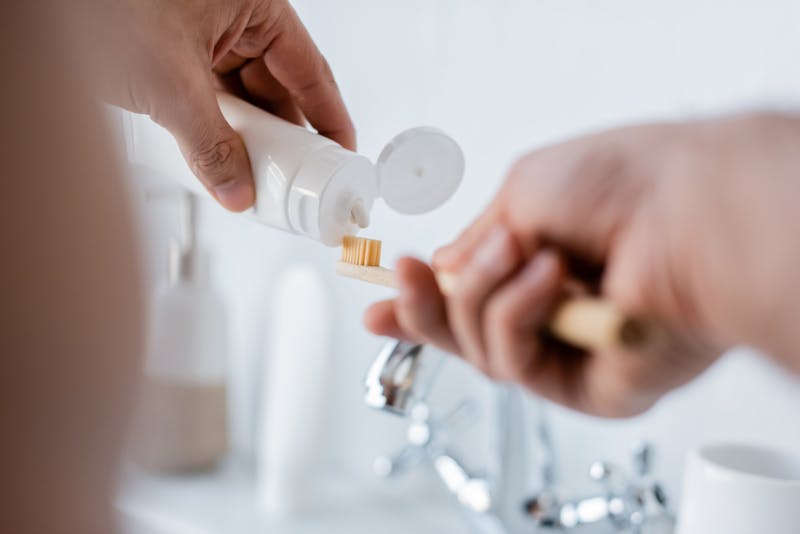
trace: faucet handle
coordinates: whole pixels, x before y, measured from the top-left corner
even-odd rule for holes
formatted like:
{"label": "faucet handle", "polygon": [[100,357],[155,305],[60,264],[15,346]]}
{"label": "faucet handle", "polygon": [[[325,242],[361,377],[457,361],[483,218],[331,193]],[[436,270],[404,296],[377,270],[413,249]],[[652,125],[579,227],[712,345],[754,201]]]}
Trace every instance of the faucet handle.
{"label": "faucet handle", "polygon": [[473,397],[467,397],[458,404],[448,413],[443,416],[438,423],[439,428],[449,434],[472,426],[478,418],[480,410],[478,401]]}
{"label": "faucet handle", "polygon": [[473,424],[477,417],[478,408],[476,400],[472,398],[467,398],[461,402],[447,414],[438,418],[433,417],[429,406],[423,402],[416,402],[409,412],[411,421],[407,429],[407,440],[410,445],[425,449],[429,457],[434,457],[449,446],[451,440],[450,436],[464,428]]}
{"label": "faucet handle", "polygon": [[641,440],[633,443],[631,450],[631,458],[633,477],[626,476],[621,468],[612,463],[603,461],[596,461],[590,466],[589,475],[591,479],[601,483],[608,489],[610,494],[622,493],[631,487],[647,483],[652,470],[652,448],[650,444]]}
{"label": "faucet handle", "polygon": [[373,462],[373,471],[377,476],[386,478],[400,474],[425,461],[435,458],[443,453],[449,446],[450,434],[467,425],[471,424],[475,421],[478,408],[475,398],[467,398],[456,406],[453,410],[439,419],[434,419],[429,406],[425,402],[417,401],[407,411],[411,420],[406,430],[406,436],[407,444],[398,452],[393,455],[385,455],[377,457]]}
{"label": "faucet handle", "polygon": [[594,461],[589,468],[589,477],[603,486],[608,496],[618,496],[627,493],[632,484],[621,468],[610,462],[604,461]]}
{"label": "faucet handle", "polygon": [[373,462],[373,471],[376,476],[383,478],[389,478],[400,474],[409,470],[422,462],[426,457],[424,449],[414,445],[408,445],[392,456],[384,455],[376,457]]}
{"label": "faucet handle", "polygon": [[637,441],[632,445],[631,454],[633,476],[626,476],[622,469],[609,462],[594,462],[590,468],[590,477],[604,485],[609,516],[618,527],[632,529],[632,532],[640,532],[641,527],[648,519],[659,518],[670,520],[672,516],[669,510],[666,495],[661,485],[651,478],[652,464],[652,447],[646,441]]}
{"label": "faucet handle", "polygon": [[373,462],[373,473],[382,478],[387,478],[404,472],[419,464],[428,457],[427,447],[430,443],[433,432],[429,406],[422,402],[417,402],[408,410],[411,421],[406,431],[407,444],[395,454],[378,456]]}

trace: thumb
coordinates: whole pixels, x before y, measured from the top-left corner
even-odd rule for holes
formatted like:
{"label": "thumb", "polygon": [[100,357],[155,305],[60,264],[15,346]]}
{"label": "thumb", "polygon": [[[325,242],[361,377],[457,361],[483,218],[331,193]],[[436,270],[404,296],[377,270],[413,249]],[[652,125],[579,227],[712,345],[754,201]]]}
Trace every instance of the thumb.
{"label": "thumb", "polygon": [[247,151],[241,138],[226,121],[220,110],[213,84],[206,74],[202,74],[185,84],[177,84],[177,89],[182,92],[176,99],[161,99],[156,94],[152,104],[154,111],[163,106],[171,106],[161,113],[153,113],[159,122],[174,135],[191,170],[220,204],[231,211],[242,211],[252,206],[255,200],[255,192],[251,167]]}

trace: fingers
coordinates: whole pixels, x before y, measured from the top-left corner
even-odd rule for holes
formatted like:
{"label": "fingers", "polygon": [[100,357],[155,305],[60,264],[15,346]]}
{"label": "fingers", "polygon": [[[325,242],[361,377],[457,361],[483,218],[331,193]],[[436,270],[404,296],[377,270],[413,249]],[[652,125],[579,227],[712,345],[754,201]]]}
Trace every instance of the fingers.
{"label": "fingers", "polygon": [[395,312],[395,301],[392,299],[377,302],[370,306],[364,314],[364,324],[369,331],[377,335],[410,341],[406,336],[398,322]]}
{"label": "fingers", "polygon": [[255,196],[251,167],[245,147],[241,139],[224,118],[219,108],[210,75],[202,67],[188,73],[185,80],[174,85],[182,90],[180,95],[153,95],[151,116],[174,135],[188,164],[194,173],[216,199],[226,208],[233,211],[242,211],[254,204]]}
{"label": "fingers", "polygon": [[274,0],[257,5],[244,27],[231,33],[238,35],[230,48],[220,46],[219,58],[215,58],[214,71],[222,76],[228,76],[238,70],[244,87],[253,103],[295,124],[304,125],[306,120],[321,134],[352,150],[356,147],[354,128],[329,65],[316,46],[294,10],[285,0]]}
{"label": "fingers", "polygon": [[[409,258],[399,261],[397,270],[400,293],[399,298],[376,303],[365,313],[365,325],[373,333],[419,343],[429,343],[454,354],[460,354],[492,378],[519,383],[554,401],[579,410],[606,416],[630,413],[631,407],[611,395],[607,398],[597,393],[596,389],[607,390],[603,385],[621,382],[622,373],[613,373],[614,380],[597,380],[590,376],[600,359],[596,356],[548,340],[540,335],[560,295],[565,276],[563,261],[553,250],[545,249],[537,254],[510,278],[504,273],[513,272],[518,263],[500,261],[502,267],[488,268],[469,264],[459,279],[454,293],[446,305],[429,267],[423,263]],[[487,241],[495,243],[480,250],[489,258],[514,257],[514,250],[501,231]],[[607,371],[610,365],[600,366]]]}
{"label": "fingers", "polygon": [[266,67],[280,84],[286,88],[312,126],[321,134],[337,142],[346,148],[354,150],[356,144],[355,131],[339,90],[328,64],[312,40],[293,8],[287,4],[277,25],[274,36],[269,43],[263,56]]}
{"label": "fingers", "polygon": [[489,371],[483,337],[483,313],[487,300],[494,297],[493,293],[517,268],[521,259],[517,246],[511,234],[502,226],[496,226],[488,234],[474,252],[471,258],[461,269],[455,282],[455,289],[447,300],[447,314],[450,326],[465,359],[484,372]]}
{"label": "fingers", "polygon": [[562,265],[557,255],[552,250],[543,250],[519,272],[516,276],[497,291],[486,305],[482,328],[489,360],[488,365],[492,376],[500,380],[523,382],[529,379],[529,371],[533,369],[539,350],[539,335],[542,325],[549,315],[559,292],[563,277]]}

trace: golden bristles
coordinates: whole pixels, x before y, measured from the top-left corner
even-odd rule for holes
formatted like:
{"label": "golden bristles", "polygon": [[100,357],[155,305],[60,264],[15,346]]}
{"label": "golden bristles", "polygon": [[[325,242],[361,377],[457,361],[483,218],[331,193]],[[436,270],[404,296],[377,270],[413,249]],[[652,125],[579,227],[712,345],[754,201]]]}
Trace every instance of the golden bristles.
{"label": "golden bristles", "polygon": [[341,261],[347,263],[360,266],[377,266],[380,264],[381,252],[381,241],[370,239],[351,236],[346,236],[343,240]]}

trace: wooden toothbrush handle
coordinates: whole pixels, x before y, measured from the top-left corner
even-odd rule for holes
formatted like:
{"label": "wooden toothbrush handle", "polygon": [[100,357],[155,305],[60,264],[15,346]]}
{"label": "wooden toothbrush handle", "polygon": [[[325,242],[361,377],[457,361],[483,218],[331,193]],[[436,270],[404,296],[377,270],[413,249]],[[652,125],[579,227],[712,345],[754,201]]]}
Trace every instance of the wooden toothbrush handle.
{"label": "wooden toothbrush handle", "polygon": [[[592,296],[574,296],[563,299],[557,306],[548,320],[547,329],[556,338],[573,346],[588,350],[597,350],[615,348],[640,346],[646,343],[650,331],[642,321],[624,315],[610,301]],[[441,292],[446,295],[450,293],[454,287],[455,277],[451,273],[439,272],[436,276]]]}
{"label": "wooden toothbrush handle", "polygon": [[[621,313],[611,302],[597,297],[587,296],[566,297],[557,305],[548,322],[548,330],[556,338],[575,347],[587,350],[598,350],[614,348],[639,347],[650,342],[652,331],[644,322]],[[396,288],[394,271],[381,267],[367,267],[338,262],[336,269],[338,274],[371,283]],[[455,277],[450,273],[439,272],[436,276],[442,294],[449,295],[454,287]]]}
{"label": "wooden toothbrush handle", "polygon": [[624,315],[609,301],[596,297],[582,296],[568,298],[559,303],[548,321],[548,330],[558,339],[576,347],[592,350],[639,347],[647,343],[650,336],[650,329],[640,320]]}

